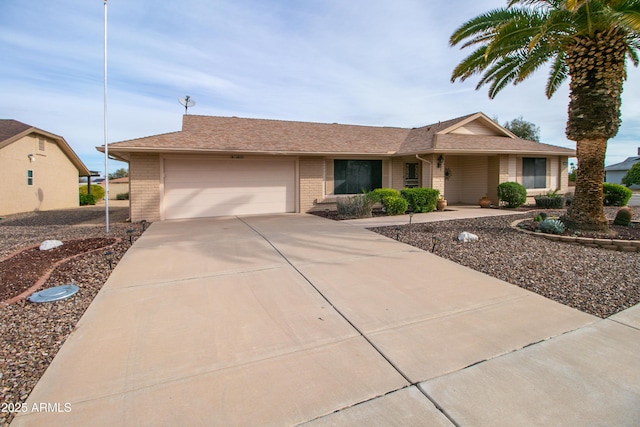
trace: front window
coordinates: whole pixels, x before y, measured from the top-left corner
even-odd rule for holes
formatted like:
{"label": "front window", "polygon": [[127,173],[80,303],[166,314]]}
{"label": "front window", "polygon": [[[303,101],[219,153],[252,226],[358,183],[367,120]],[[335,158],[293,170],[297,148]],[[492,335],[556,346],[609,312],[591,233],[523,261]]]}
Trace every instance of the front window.
{"label": "front window", "polygon": [[382,160],[334,160],[334,194],[356,194],[382,187]]}
{"label": "front window", "polygon": [[32,170],[28,170],[27,173],[27,184],[28,186],[32,186],[33,184],[33,172]]}
{"label": "front window", "polygon": [[546,164],[547,158],[523,158],[522,183],[525,188],[535,189],[540,188],[546,188],[546,181],[547,171]]}

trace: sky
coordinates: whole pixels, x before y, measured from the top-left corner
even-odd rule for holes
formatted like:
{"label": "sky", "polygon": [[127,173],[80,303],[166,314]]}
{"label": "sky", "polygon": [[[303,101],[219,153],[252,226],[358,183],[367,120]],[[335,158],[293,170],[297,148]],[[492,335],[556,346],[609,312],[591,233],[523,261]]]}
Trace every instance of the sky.
{"label": "sky", "polygon": [[[184,108],[177,99],[188,95],[196,102],[189,114],[383,126],[418,127],[480,111],[502,123],[520,117],[540,127],[542,142],[575,149],[575,143],[565,138],[568,98],[568,82],[549,100],[543,95],[549,69],[544,67],[520,85],[507,87],[491,101],[487,87],[475,90],[478,78],[452,83],[450,79],[453,68],[472,51],[449,46],[449,37],[460,24],[486,11],[506,5],[506,0],[249,0],[107,0],[107,141],[114,142],[181,130]],[[104,144],[104,34],[105,8],[103,0],[0,0],[0,118],[14,119],[64,137],[90,170],[105,171],[104,156],[94,148]],[[622,100],[622,125],[617,136],[609,141],[606,164],[614,164],[637,154],[640,143],[640,70],[629,64]],[[128,165],[109,160],[109,173]]]}

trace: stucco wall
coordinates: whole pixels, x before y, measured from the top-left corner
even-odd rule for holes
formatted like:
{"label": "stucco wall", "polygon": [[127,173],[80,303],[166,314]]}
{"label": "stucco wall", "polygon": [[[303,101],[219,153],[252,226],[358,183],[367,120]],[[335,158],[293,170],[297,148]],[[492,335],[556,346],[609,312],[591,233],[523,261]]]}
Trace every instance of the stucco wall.
{"label": "stucco wall", "polygon": [[161,179],[160,156],[156,154],[142,154],[132,153],[129,167],[130,187],[130,199],[131,221],[134,222],[144,219],[148,221],[157,221],[161,219],[160,212],[160,193],[161,189],[160,185]]}
{"label": "stucco wall", "polygon": [[[78,179],[78,171],[54,140],[44,139],[44,150],[40,150],[39,137],[30,135],[12,143],[0,150],[0,214],[5,215],[13,213],[45,210],[73,208],[79,206]],[[27,185],[27,170],[33,171],[33,185]],[[29,160],[28,154],[34,154],[34,161]]]}

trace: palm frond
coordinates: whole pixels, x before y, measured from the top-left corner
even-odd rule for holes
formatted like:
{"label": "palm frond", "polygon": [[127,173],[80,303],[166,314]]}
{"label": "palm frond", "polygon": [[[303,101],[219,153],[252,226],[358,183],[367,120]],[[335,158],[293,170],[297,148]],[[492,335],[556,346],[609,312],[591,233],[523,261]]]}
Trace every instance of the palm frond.
{"label": "palm frond", "polygon": [[564,52],[559,52],[556,57],[553,63],[547,84],[545,89],[545,93],[547,98],[551,98],[564,81],[568,78],[568,68],[566,63],[564,59]]}

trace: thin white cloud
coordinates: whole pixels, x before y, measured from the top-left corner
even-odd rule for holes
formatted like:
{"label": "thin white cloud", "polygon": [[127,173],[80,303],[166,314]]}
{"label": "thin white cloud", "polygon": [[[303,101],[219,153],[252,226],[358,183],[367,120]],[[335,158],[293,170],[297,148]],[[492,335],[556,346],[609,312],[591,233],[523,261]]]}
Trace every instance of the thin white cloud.
{"label": "thin white cloud", "polygon": [[[111,141],[179,130],[183,111],[176,98],[189,94],[198,104],[189,111],[197,114],[412,127],[480,111],[503,122],[521,116],[541,127],[543,142],[570,147],[574,144],[564,136],[568,96],[565,86],[549,101],[544,96],[547,70],[543,69],[519,86],[507,88],[491,101],[485,88],[475,91],[476,79],[451,84],[451,70],[470,52],[448,47],[449,36],[457,26],[480,13],[505,5],[505,0],[457,1],[453,11],[451,2],[411,0],[392,2],[385,0],[303,0],[220,0],[208,3],[198,0],[108,0],[109,132]],[[0,61],[0,117],[20,120],[64,136],[83,159],[90,159],[95,170],[95,146],[102,145],[102,58],[103,2],[80,0],[35,1],[3,0],[0,4],[0,55],[12,61]],[[623,123],[619,135],[610,142],[606,163],[614,163],[636,153],[640,116],[638,70],[631,67],[623,98]]]}

